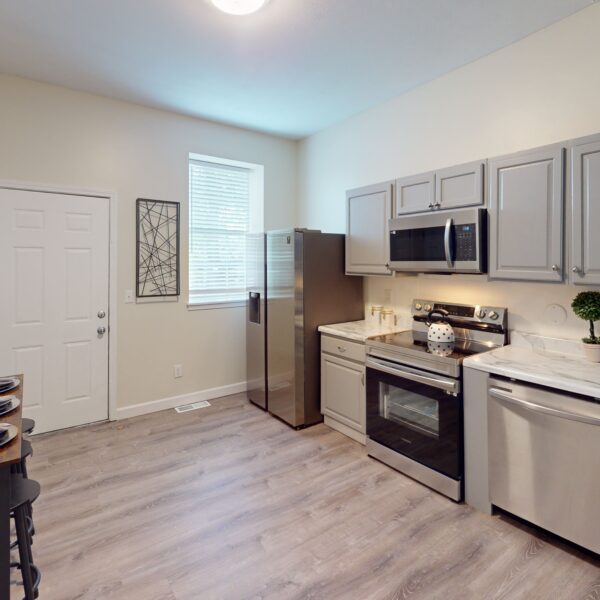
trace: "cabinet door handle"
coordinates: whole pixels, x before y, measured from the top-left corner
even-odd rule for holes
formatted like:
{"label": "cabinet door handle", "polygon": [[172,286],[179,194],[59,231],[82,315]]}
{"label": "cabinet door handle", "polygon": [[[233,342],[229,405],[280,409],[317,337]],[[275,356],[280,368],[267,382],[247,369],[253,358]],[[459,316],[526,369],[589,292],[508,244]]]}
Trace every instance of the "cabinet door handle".
{"label": "cabinet door handle", "polygon": [[361,375],[361,383],[364,388],[365,382],[365,376],[364,371]]}
{"label": "cabinet door handle", "polygon": [[553,264],[551,268],[552,268],[552,271],[557,272],[561,269],[560,268],[559,265],[555,264]]}
{"label": "cabinet door handle", "polygon": [[347,350],[347,349],[343,347],[338,345],[337,347],[339,352],[341,353],[345,353]]}
{"label": "cabinet door handle", "polygon": [[578,273],[580,272],[580,268],[577,266],[573,266],[572,269],[571,269],[573,273]]}

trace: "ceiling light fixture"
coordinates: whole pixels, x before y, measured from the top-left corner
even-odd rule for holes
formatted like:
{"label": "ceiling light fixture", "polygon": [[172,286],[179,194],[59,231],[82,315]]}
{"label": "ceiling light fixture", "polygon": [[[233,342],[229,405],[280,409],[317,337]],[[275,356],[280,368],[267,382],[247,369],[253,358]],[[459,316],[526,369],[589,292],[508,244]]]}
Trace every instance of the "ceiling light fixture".
{"label": "ceiling light fixture", "polygon": [[247,15],[256,12],[266,4],[267,0],[211,0],[212,4],[220,10],[229,14],[236,15]]}

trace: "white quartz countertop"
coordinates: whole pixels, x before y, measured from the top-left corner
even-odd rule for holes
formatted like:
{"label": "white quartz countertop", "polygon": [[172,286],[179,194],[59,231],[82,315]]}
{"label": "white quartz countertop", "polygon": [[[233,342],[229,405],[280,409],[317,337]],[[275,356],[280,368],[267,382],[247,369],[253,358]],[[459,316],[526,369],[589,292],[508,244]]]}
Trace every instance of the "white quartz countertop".
{"label": "white quartz countertop", "polygon": [[600,398],[600,363],[593,363],[586,360],[579,342],[571,340],[562,340],[521,333],[513,332],[510,345],[487,352],[466,358],[462,364],[466,367],[570,392]]}
{"label": "white quartz countertop", "polygon": [[385,324],[371,323],[364,320],[319,326],[318,330],[322,333],[345,338],[364,343],[368,337],[401,331],[402,327],[398,326],[390,326]]}

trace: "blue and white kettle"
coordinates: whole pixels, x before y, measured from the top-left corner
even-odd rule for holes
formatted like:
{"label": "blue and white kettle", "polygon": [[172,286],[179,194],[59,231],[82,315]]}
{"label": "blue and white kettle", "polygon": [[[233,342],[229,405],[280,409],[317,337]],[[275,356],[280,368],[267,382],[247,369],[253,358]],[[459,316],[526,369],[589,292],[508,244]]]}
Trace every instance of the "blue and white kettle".
{"label": "blue and white kettle", "polygon": [[[433,309],[428,314],[426,323],[428,327],[427,338],[429,342],[444,343],[451,343],[455,342],[455,334],[453,328],[447,320],[449,313],[443,309]],[[437,317],[434,315],[440,315]]]}

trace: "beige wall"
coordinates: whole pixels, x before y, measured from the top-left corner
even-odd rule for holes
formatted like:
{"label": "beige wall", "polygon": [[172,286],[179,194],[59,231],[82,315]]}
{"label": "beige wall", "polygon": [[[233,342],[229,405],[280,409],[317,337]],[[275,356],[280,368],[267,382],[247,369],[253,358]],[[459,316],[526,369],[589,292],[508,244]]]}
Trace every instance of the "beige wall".
{"label": "beige wall", "polygon": [[[176,395],[238,383],[245,380],[245,316],[243,308],[195,311],[187,311],[187,245],[188,153],[193,152],[265,165],[265,228],[281,228],[293,225],[296,184],[296,143],[274,137],[13,77],[0,76],[0,180],[13,180],[116,192],[118,201],[118,403],[121,407]],[[178,303],[124,304],[125,289],[134,289],[135,271],[135,201],[138,196],[182,202],[182,295]],[[183,363],[184,377],[176,380],[172,377],[174,363]]]}
{"label": "beige wall", "polygon": [[[295,142],[9,76],[0,76],[0,179],[114,191],[118,196],[118,271],[119,333],[118,404],[122,407],[181,394],[234,384],[245,380],[244,309],[188,311],[185,303],[187,288],[187,156],[191,152],[265,164],[265,228],[281,228],[296,224],[331,231],[344,231],[344,190],[365,184],[600,131],[600,72],[596,61],[600,53],[600,5],[595,5],[533,36],[304,140],[298,146]],[[392,289],[392,305],[405,314],[412,297],[423,296],[461,301],[495,302],[510,307],[512,327],[573,338],[584,333],[585,325],[570,315],[564,325],[553,324],[545,309],[554,302],[566,308],[577,289],[566,285],[503,283],[487,283],[484,277],[420,276],[394,279],[368,279],[366,303],[382,303],[385,289]],[[124,304],[125,290],[134,288],[135,260],[135,200],[138,196],[182,201],[182,296],[178,303]],[[184,378],[173,379],[173,364],[183,363]]]}
{"label": "beige wall", "polygon": [[[330,231],[345,231],[344,191],[348,189],[384,180],[590,134],[600,132],[600,70],[597,65],[600,54],[600,5],[595,5],[528,38],[304,140],[299,147],[299,174],[298,221],[302,226],[317,227]],[[511,327],[562,337],[578,337],[585,334],[585,324],[570,314],[564,324],[554,324],[548,306],[556,302],[567,309],[578,288],[568,285],[489,282],[482,276],[429,276],[389,279],[369,278],[366,302],[383,303],[384,289],[392,289],[392,303],[405,314],[412,298],[425,297],[466,302],[491,302],[508,306],[511,312]]]}

